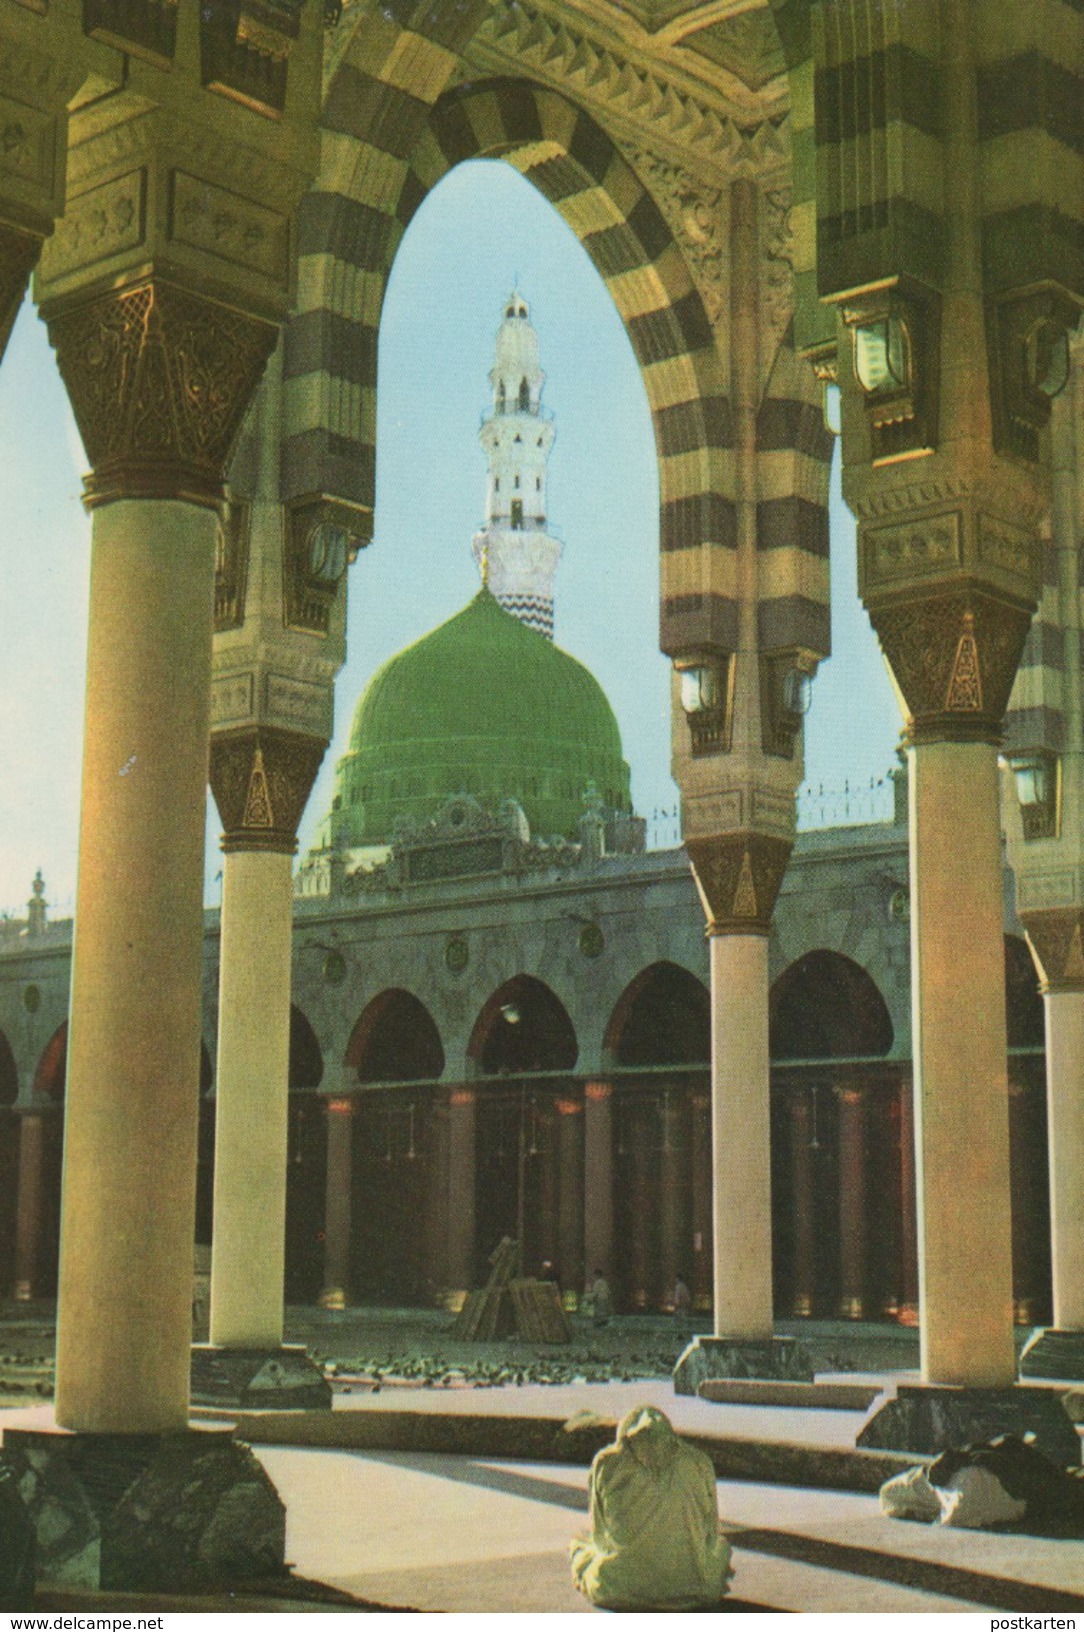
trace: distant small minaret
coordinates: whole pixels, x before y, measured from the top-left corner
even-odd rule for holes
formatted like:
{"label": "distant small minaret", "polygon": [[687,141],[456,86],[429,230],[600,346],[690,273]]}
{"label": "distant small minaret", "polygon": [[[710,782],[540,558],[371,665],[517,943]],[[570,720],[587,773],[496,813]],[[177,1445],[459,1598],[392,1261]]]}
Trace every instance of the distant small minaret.
{"label": "distant small minaret", "polygon": [[38,936],[44,934],[46,926],[47,904],[44,898],[45,885],[40,867],[32,883],[33,894],[28,903],[27,926],[26,933],[30,936]]}
{"label": "distant small minaret", "polygon": [[546,465],[554,434],[552,420],[542,415],[541,394],[545,376],[539,366],[537,333],[530,322],[528,304],[517,291],[509,297],[497,337],[495,365],[489,375],[493,396],[493,411],[484,421],[479,436],[489,462],[485,526],[473,539],[472,553],[492,594],[504,608],[552,640],[553,632],[553,580],[563,545],[546,532]]}

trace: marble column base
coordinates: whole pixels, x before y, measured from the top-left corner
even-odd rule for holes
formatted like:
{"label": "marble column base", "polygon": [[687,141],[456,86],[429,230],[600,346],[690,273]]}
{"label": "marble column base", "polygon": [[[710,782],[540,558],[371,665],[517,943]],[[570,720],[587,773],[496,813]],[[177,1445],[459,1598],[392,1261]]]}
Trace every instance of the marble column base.
{"label": "marble column base", "polygon": [[1019,1367],[1021,1377],[1032,1377],[1071,1381],[1084,1381],[1084,1330],[1048,1328],[1034,1331],[1022,1352]]}
{"label": "marble column base", "polygon": [[165,1434],[74,1433],[6,1428],[1,1460],[13,1471],[36,1533],[37,1579],[54,1585],[116,1591],[179,1592],[285,1573],[285,1508],[266,1473],[249,1448],[234,1442],[228,1430],[187,1431]]}
{"label": "marble column base", "polygon": [[196,1344],[192,1346],[191,1401],[196,1405],[248,1410],[331,1409],[332,1389],[320,1369],[301,1346],[287,1345],[274,1349],[227,1348],[210,1344]]}
{"label": "marble column base", "polygon": [[796,1381],[812,1381],[814,1372],[810,1355],[797,1338],[775,1336],[764,1339],[733,1338],[724,1336],[697,1336],[680,1355],[673,1372],[674,1393],[695,1396],[701,1383],[710,1380],[728,1380],[754,1378]]}
{"label": "marble column base", "polygon": [[856,1440],[857,1447],[937,1454],[949,1448],[981,1442],[1003,1433],[1033,1434],[1035,1447],[1059,1466],[1081,1466],[1081,1442],[1057,1392],[1046,1387],[968,1388],[930,1384],[900,1384],[895,1398],[886,1402],[865,1424]]}

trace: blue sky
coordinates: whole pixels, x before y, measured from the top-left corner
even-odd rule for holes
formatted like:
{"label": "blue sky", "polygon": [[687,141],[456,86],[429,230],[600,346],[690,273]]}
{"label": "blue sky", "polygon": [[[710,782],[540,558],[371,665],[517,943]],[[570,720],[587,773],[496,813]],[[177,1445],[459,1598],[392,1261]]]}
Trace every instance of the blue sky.
{"label": "blue sky", "polygon": [[[350,571],[348,659],[337,688],[336,733],[301,830],[303,848],[329,800],[334,759],[344,749],[354,705],[369,675],[385,658],[459,610],[478,587],[469,541],[483,517],[485,462],[477,437],[503,302],[516,281],[531,304],[557,435],[550,463],[549,520],[566,545],[556,584],[556,640],[594,671],[618,715],[639,813],[675,806],[677,794],[669,775],[668,662],[658,653],[657,468],[647,405],[630,345],[604,286],[572,233],[530,184],[500,162],[475,162],[453,170],[422,206],[402,243],[389,284],[381,331],[376,524],[373,542]],[[90,526],[78,499],[85,459],[43,328],[29,303],[19,318],[0,375],[0,505],[7,613],[0,651],[0,909],[21,911],[38,865],[57,913],[69,910],[75,882]],[[820,668],[806,730],[807,777],[832,787],[882,776],[893,763],[900,718],[872,631],[855,593],[854,526],[838,495],[832,509],[833,657]],[[217,820],[211,807],[208,824],[208,900],[217,900]]]}

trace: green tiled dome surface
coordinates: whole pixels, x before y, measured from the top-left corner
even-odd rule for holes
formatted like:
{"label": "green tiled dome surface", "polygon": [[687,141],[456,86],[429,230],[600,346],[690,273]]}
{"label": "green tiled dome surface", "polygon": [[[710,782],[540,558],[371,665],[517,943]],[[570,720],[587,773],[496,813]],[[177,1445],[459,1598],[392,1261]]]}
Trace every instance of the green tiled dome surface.
{"label": "green tiled dome surface", "polygon": [[583,665],[503,609],[485,588],[460,613],[387,662],[371,680],[356,709],[349,749],[337,766],[337,804],[330,824],[336,845],[350,847],[388,842],[399,817],[414,823],[434,816],[451,795],[467,792],[493,810],[507,797],[522,804],[534,836],[575,836],[588,781],[594,783],[608,808],[630,811],[629,770],[622,757],[618,724],[600,685]]}

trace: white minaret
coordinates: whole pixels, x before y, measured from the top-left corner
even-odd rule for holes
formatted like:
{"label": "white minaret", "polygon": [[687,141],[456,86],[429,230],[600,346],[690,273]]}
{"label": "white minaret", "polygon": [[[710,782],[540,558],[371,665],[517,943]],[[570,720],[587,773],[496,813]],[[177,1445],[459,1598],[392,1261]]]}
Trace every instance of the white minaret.
{"label": "white minaret", "polygon": [[489,376],[493,394],[493,411],[483,424],[479,435],[489,463],[485,526],[473,538],[472,553],[490,590],[501,605],[531,627],[553,639],[553,579],[563,545],[546,532],[546,465],[554,434],[552,420],[544,416],[540,398],[545,377],[539,366],[537,334],[529,319],[529,306],[518,292],[509,297],[497,337],[495,364]]}

